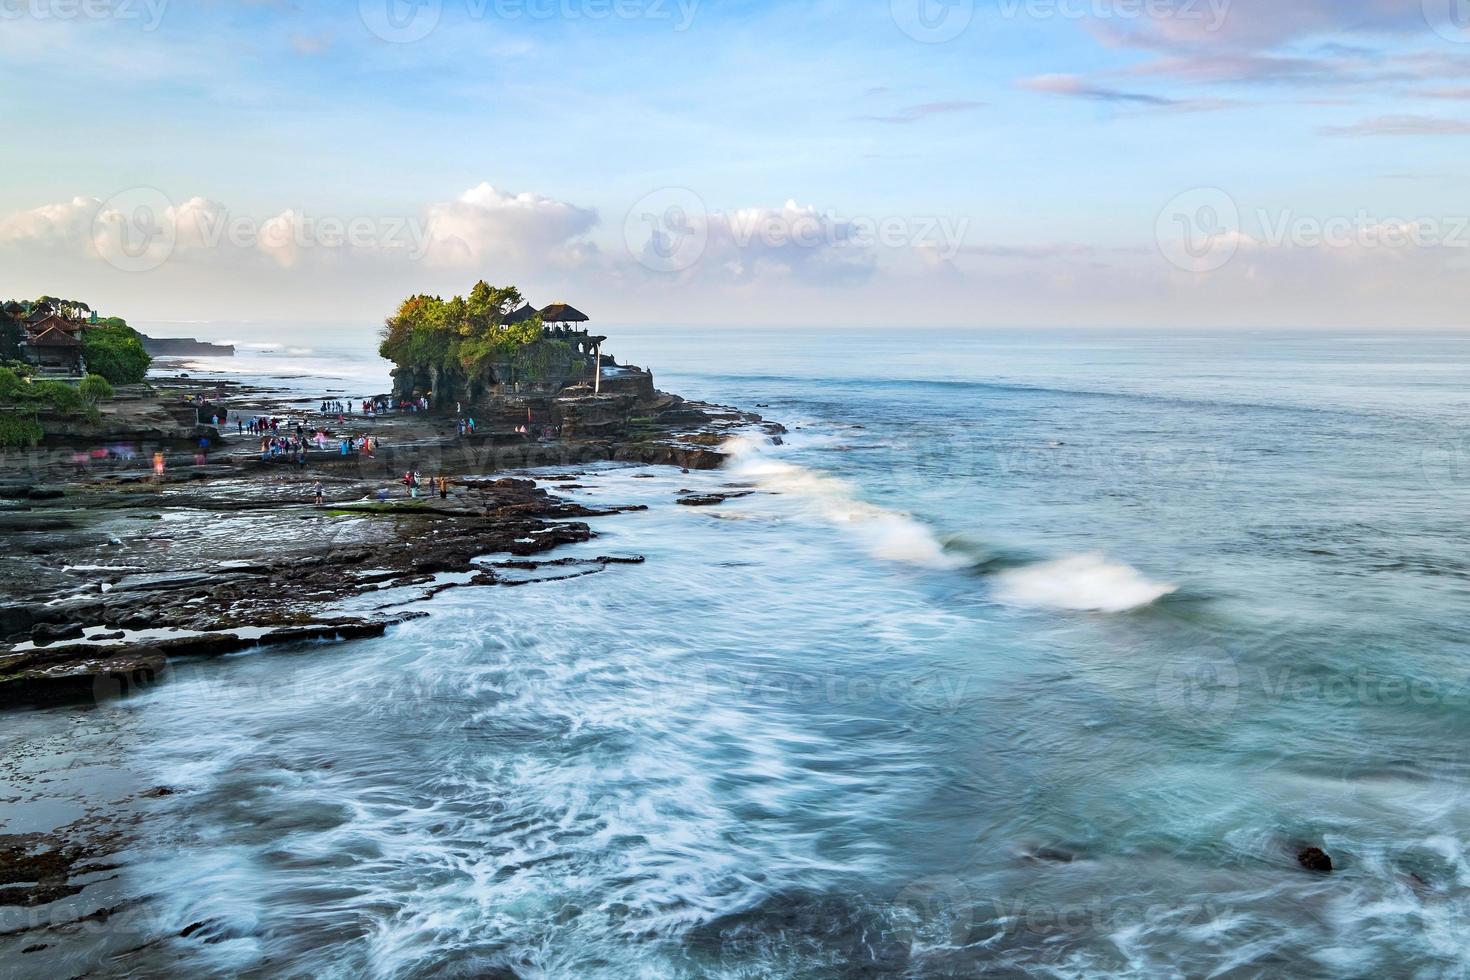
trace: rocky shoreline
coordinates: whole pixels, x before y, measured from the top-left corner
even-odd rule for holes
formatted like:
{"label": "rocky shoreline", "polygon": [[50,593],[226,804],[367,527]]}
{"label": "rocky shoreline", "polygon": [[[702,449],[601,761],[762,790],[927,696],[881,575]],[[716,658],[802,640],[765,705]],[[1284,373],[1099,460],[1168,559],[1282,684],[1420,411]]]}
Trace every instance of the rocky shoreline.
{"label": "rocky shoreline", "polygon": [[[533,441],[516,432],[516,406],[487,407],[472,436],[461,437],[453,415],[429,412],[325,420],[296,395],[212,378],[159,377],[151,390],[124,393],[98,426],[59,430],[42,451],[0,456],[0,527],[11,553],[0,574],[0,708],[106,701],[164,681],[174,658],[218,656],[257,646],[377,636],[416,614],[403,608],[447,588],[506,586],[598,573],[613,565],[643,561],[637,554],[568,559],[542,557],[558,547],[596,538],[586,520],[640,508],[592,509],[556,496],[556,486],[572,484],[580,467],[608,461],[714,470],[726,459],[720,447],[736,432],[760,431],[778,438],[783,428],[751,414],[658,393],[630,410],[609,411],[609,396],[589,396],[568,406],[568,414],[589,421],[553,441]],[[233,420],[259,415],[304,420],[342,435],[370,432],[378,446],[373,456],[314,450],[303,463],[261,460],[257,438],[237,431]],[[406,469],[448,479],[448,495],[409,496],[400,479]],[[228,424],[201,425],[189,397],[204,394],[230,405]],[[508,474],[555,467],[558,475],[534,480]],[[166,472],[154,475],[151,451],[166,452]],[[124,442],[149,449],[123,452],[97,450]],[[324,505],[313,503],[316,484],[324,486]]]}

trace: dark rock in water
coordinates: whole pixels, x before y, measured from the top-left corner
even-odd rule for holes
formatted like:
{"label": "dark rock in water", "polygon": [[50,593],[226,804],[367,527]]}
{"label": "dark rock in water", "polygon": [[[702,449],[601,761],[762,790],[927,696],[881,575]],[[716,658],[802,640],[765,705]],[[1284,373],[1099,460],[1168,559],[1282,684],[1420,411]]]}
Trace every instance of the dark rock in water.
{"label": "dark rock in water", "polygon": [[676,503],[686,506],[697,507],[714,506],[731,499],[735,499],[751,495],[751,491],[741,492],[722,492],[706,494],[689,494],[678,499]]}
{"label": "dark rock in water", "polygon": [[0,837],[0,906],[41,906],[74,896],[82,891],[84,886],[71,880],[73,876],[81,877],[97,869],[93,855],[84,848],[75,846],[53,849],[38,849],[19,837]]}
{"label": "dark rock in water", "polygon": [[89,638],[93,641],[111,641],[124,639],[126,635],[125,631],[120,631],[98,633]]}
{"label": "dark rock in water", "polygon": [[1024,857],[1029,860],[1045,863],[1062,864],[1070,864],[1075,862],[1078,858],[1076,854],[1070,851],[1058,847],[1041,846],[1025,854]]}
{"label": "dark rock in water", "polygon": [[164,798],[174,795],[176,791],[169,787],[163,786],[159,786],[140,794],[145,798]]}
{"label": "dark rock in water", "polygon": [[70,624],[58,625],[42,623],[33,627],[31,631],[32,642],[38,646],[44,646],[59,641],[77,639],[84,636],[84,628],[79,624]]}
{"label": "dark rock in water", "polygon": [[908,976],[913,965],[909,939],[886,925],[877,906],[856,896],[799,892],[773,893],[753,907],[703,921],[686,933],[682,942],[690,956],[702,966],[708,964],[712,974],[721,966],[734,967],[776,953],[819,959],[826,964],[823,977],[870,977]]}
{"label": "dark rock in water", "polygon": [[1334,869],[1331,857],[1323,850],[1317,847],[1309,847],[1300,851],[1297,857],[1299,864],[1306,870],[1321,873],[1331,873]]}

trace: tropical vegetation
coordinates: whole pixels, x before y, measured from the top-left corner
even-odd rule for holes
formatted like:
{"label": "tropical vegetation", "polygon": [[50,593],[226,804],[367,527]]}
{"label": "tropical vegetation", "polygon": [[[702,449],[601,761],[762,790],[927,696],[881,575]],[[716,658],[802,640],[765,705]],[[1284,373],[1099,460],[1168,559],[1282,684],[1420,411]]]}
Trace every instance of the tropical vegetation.
{"label": "tropical vegetation", "polygon": [[[112,384],[135,384],[143,381],[151,361],[143,345],[140,335],[121,317],[94,318],[93,308],[87,302],[50,296],[42,296],[28,303],[10,301],[3,304],[6,309],[49,310],[71,321],[86,321],[88,327],[82,332],[83,354],[89,369]],[[18,315],[0,317],[0,362],[25,360],[21,345],[25,338],[24,320]]]}
{"label": "tropical vegetation", "polygon": [[82,334],[83,353],[88,369],[112,384],[137,384],[144,380],[151,362],[138,333],[116,317],[102,325],[88,329]]}
{"label": "tropical vegetation", "polygon": [[447,302],[439,297],[420,294],[408,298],[385,324],[379,353],[399,365],[462,371],[473,376],[489,364],[512,362],[522,349],[542,339],[542,323],[538,315],[514,324],[506,324],[505,319],[525,302],[516,287],[493,287],[480,280],[466,297],[455,296]]}

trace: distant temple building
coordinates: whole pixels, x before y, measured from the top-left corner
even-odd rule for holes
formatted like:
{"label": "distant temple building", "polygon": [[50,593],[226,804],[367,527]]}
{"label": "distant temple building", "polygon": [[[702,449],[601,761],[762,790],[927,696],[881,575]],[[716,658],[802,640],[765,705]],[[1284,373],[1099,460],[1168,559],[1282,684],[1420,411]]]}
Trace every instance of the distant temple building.
{"label": "distant temple building", "polygon": [[64,316],[49,303],[18,303],[10,300],[0,307],[0,313],[19,329],[19,346],[22,357],[42,371],[81,375],[85,370],[82,338],[86,330],[98,325],[97,314],[91,313],[88,321]]}

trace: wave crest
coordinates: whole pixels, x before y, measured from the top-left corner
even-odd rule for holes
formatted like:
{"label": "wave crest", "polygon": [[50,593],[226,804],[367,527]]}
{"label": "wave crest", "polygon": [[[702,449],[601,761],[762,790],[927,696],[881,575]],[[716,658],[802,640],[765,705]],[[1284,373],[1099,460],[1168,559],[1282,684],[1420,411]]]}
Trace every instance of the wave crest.
{"label": "wave crest", "polygon": [[1152,582],[1136,569],[1124,563],[1110,562],[1100,552],[1065,558],[1001,572],[994,576],[997,600],[1014,605],[1094,612],[1124,612],[1145,607],[1177,591],[1178,586]]}
{"label": "wave crest", "polygon": [[745,435],[732,438],[724,447],[732,458],[727,470],[734,476],[799,500],[813,516],[849,531],[871,555],[881,559],[937,569],[957,569],[969,564],[963,557],[950,554],[929,527],[909,514],[869,503],[861,499],[856,488],[844,479],[771,457],[765,453],[770,441],[761,437]]}

